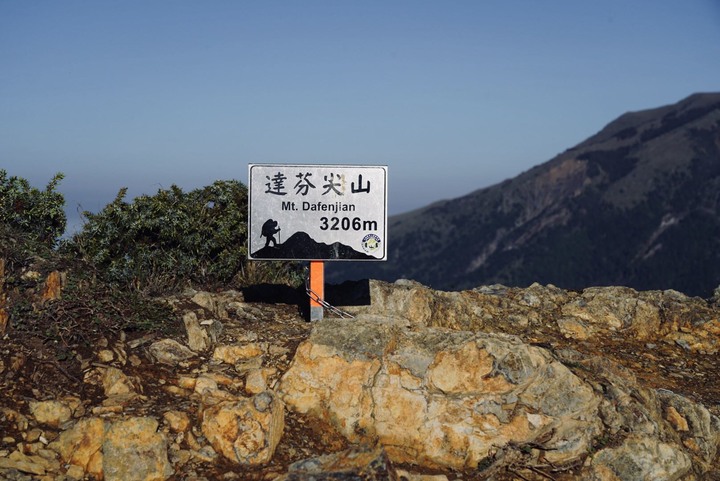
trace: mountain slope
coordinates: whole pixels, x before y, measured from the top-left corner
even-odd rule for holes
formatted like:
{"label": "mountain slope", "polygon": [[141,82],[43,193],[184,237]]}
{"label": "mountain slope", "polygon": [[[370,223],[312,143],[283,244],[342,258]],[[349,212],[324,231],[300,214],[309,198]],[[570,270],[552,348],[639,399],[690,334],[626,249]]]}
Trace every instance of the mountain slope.
{"label": "mountain slope", "polygon": [[368,277],[387,280],[410,278],[436,288],[450,290],[469,288],[482,284],[528,285],[534,282],[551,283],[566,288],[580,288],[593,285],[624,285],[640,289],[676,289],[692,295],[708,296],[720,282],[720,93],[695,94],[671,106],[624,114],[584,142],[510,180],[455,199],[438,202],[421,209],[389,218],[388,262],[380,264],[331,266],[327,271],[330,281]]}

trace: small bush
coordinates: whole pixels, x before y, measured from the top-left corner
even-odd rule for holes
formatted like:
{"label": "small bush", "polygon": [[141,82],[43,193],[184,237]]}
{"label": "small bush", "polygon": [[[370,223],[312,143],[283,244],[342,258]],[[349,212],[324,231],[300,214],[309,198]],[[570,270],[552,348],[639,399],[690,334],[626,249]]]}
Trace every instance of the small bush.
{"label": "small bush", "polygon": [[48,184],[43,192],[31,186],[26,179],[15,176],[8,177],[6,170],[0,169],[0,223],[42,243],[54,246],[65,231],[67,219],[64,210],[64,196],[55,190],[65,175],[61,173],[56,174]]}
{"label": "small bush", "polygon": [[38,270],[41,266],[56,262],[58,258],[55,247],[65,227],[64,200],[63,196],[55,190],[63,175],[58,173],[43,191],[31,187],[27,180],[19,177],[9,177],[5,170],[0,169],[0,259],[4,260],[5,274],[4,279],[0,279],[0,293],[4,282],[6,291],[22,284],[20,276],[29,269]]}
{"label": "small bush", "polygon": [[4,259],[6,264],[6,276],[13,277],[18,274],[21,270],[28,267],[39,260],[49,259],[55,257],[55,252],[52,247],[38,240],[34,237],[7,224],[0,222],[0,258]]}
{"label": "small bush", "polygon": [[[4,170],[0,170],[0,262],[4,262],[4,275],[0,282],[0,289],[10,317],[10,328],[14,335],[28,335],[39,338],[58,348],[79,344],[91,344],[93,338],[117,331],[148,330],[171,332],[175,324],[169,307],[157,301],[141,297],[136,293],[121,290],[104,285],[95,275],[94,268],[76,257],[58,242],[65,228],[64,197],[55,190],[63,175],[58,173],[43,191],[31,187],[27,180],[17,177],[9,177]],[[41,303],[38,297],[48,272],[59,270],[66,273],[67,285],[63,288],[62,298],[48,303]]]}
{"label": "small bush", "polygon": [[125,201],[126,189],[121,189],[114,201],[97,214],[84,212],[86,221],[81,232],[74,236],[70,244],[80,255],[94,265],[107,280],[118,285],[128,286],[151,295],[164,294],[177,290],[189,284],[204,286],[227,285],[235,279],[250,281],[246,267],[247,211],[247,188],[239,181],[217,181],[208,186],[185,193],[175,184],[168,189],[160,189],[154,196],[142,195],[129,202]]}

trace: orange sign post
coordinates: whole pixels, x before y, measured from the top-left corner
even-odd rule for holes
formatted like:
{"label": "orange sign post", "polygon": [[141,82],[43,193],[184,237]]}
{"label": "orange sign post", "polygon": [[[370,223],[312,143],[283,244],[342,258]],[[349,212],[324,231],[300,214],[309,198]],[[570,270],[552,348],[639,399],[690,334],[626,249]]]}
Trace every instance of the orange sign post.
{"label": "orange sign post", "polygon": [[310,271],[309,275],[310,279],[310,289],[311,293],[310,298],[310,320],[315,321],[322,320],[324,311],[321,303],[324,299],[324,262],[320,261],[310,261]]}

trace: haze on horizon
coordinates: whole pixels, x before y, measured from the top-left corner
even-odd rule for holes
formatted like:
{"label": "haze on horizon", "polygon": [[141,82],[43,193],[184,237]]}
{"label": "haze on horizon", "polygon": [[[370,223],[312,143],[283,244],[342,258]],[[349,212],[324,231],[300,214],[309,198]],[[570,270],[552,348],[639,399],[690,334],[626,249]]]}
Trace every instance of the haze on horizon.
{"label": "haze on horizon", "polygon": [[720,3],[714,0],[636,2],[510,1],[281,2],[97,1],[0,2],[0,167],[43,188],[57,171],[66,174],[60,189],[65,195],[71,228],[78,225],[77,210],[98,211],[115,197],[120,187],[129,187],[129,198],[176,184],[189,191],[221,179],[247,180],[247,163],[320,163],[389,165],[390,214],[405,212],[445,198],[454,198],[514,176],[591,136],[622,113],[671,104],[695,92],[720,91]]}

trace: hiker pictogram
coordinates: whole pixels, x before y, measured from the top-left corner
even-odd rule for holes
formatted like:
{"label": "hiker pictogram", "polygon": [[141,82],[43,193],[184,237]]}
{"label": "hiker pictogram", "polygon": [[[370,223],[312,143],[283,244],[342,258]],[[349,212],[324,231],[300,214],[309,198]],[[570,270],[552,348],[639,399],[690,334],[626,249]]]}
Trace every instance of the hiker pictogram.
{"label": "hiker pictogram", "polygon": [[261,237],[266,237],[265,247],[268,247],[272,241],[273,247],[277,245],[277,241],[275,238],[275,234],[281,230],[278,226],[278,222],[272,219],[268,219],[262,226],[261,231]]}

